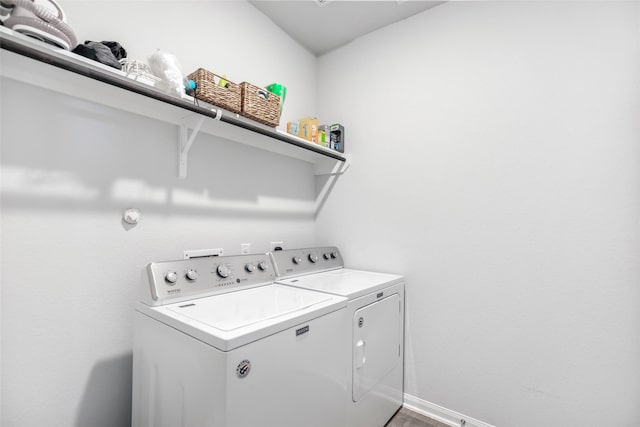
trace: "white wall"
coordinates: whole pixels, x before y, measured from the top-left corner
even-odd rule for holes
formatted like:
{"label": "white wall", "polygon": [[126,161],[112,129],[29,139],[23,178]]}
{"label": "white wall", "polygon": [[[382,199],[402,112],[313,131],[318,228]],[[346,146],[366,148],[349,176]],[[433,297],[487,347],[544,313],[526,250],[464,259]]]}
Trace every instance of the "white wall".
{"label": "white wall", "polygon": [[[180,258],[184,249],[224,247],[227,254],[239,253],[240,243],[251,242],[253,252],[267,252],[271,240],[283,240],[292,247],[314,244],[315,187],[310,164],[205,135],[198,136],[189,155],[189,176],[185,181],[177,178],[177,127],[136,115],[124,113],[2,78],[1,106],[1,309],[2,426],[44,426],[113,427],[130,425],[131,393],[131,317],[141,269],[147,262]],[[203,65],[237,79],[265,83],[279,80],[290,88],[284,112],[295,117],[315,113],[315,58],[289,38],[257,10],[244,2],[195,2],[188,5],[192,19],[171,19],[185,2],[127,2],[128,14],[114,7],[125,2],[66,2],[61,3],[81,39],[120,41],[135,57],[144,57],[153,45],[176,53],[187,70]],[[138,227],[126,228],[120,223],[123,208],[138,207],[144,216]],[[149,6],[153,14],[142,13]]]}
{"label": "white wall", "polygon": [[346,147],[354,159],[352,167],[335,188],[317,222],[317,243],[339,244],[351,266],[406,274],[408,315],[406,384],[408,394],[498,426],[636,426],[640,417],[640,133],[640,3],[629,2],[451,2],[371,34],[319,59],[318,114],[347,125]]}

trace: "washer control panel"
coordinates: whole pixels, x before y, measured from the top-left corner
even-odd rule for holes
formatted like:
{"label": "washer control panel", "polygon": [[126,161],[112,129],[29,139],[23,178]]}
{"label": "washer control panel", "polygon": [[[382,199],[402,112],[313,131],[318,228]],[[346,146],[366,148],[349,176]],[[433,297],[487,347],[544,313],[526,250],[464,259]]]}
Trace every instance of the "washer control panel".
{"label": "washer control panel", "polygon": [[319,247],[317,248],[312,248],[296,249],[270,252],[269,254],[276,270],[276,274],[278,278],[283,278],[298,275],[307,274],[335,269],[345,267],[340,253],[337,247]]}
{"label": "washer control panel", "polygon": [[142,289],[141,302],[151,305],[161,305],[178,301],[223,293],[272,283],[275,279],[275,270],[268,254],[251,254],[235,256],[215,256],[154,263],[150,263],[144,270],[142,279],[143,283]]}

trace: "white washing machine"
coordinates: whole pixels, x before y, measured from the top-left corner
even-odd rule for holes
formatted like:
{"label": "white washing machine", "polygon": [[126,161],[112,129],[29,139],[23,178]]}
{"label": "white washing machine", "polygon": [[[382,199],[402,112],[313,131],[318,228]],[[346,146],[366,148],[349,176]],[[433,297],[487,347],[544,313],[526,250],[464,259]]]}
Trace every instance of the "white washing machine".
{"label": "white washing machine", "polygon": [[343,398],[349,427],[382,427],[399,410],[403,403],[404,354],[404,281],[402,276],[364,271],[345,268],[340,252],[335,246],[270,252],[278,277],[276,283],[348,298],[348,314],[343,327],[347,332],[348,361],[350,368],[347,390]]}
{"label": "white washing machine", "polygon": [[273,265],[268,254],[201,258],[149,264],[143,271],[141,300],[136,305],[134,319],[132,427],[254,427],[347,426],[346,413],[341,397],[346,391],[349,366],[347,362],[348,350],[344,345],[346,333],[343,326],[347,319],[347,299],[340,296],[276,284]]}

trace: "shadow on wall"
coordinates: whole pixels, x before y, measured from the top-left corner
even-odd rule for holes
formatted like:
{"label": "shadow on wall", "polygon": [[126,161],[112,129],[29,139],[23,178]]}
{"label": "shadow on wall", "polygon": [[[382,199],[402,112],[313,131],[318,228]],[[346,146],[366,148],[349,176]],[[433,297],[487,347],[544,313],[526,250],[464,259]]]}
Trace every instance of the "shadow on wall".
{"label": "shadow on wall", "polygon": [[133,114],[126,113],[42,89],[3,80],[2,113],[2,197],[6,206],[30,209],[67,210],[93,210],[118,209],[133,205],[147,212],[209,216],[213,214],[235,218],[270,217],[296,219],[312,219],[316,209],[311,164],[205,134],[198,135],[189,154],[188,178],[178,179],[177,126]]}
{"label": "shadow on wall", "polygon": [[132,370],[132,352],[118,357],[101,361],[94,365],[86,385],[79,407],[75,424],[76,427],[127,427],[131,426]]}

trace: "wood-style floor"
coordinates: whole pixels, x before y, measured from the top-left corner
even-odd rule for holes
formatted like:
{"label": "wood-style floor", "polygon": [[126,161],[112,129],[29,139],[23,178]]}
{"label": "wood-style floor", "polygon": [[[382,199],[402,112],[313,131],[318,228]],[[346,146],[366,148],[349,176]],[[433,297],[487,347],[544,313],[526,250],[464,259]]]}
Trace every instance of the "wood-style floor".
{"label": "wood-style floor", "polygon": [[405,408],[401,408],[391,420],[387,423],[385,427],[449,427],[448,425],[434,420]]}

